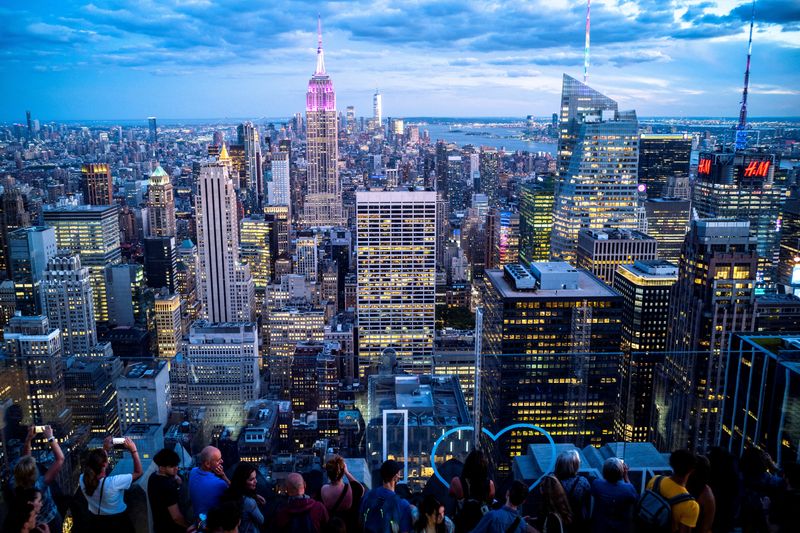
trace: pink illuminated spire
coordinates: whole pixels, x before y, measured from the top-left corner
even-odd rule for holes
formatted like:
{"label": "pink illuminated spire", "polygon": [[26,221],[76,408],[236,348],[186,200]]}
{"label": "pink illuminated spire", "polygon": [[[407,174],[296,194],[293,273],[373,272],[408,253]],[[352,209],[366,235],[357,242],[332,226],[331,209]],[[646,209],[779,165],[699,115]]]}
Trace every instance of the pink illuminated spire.
{"label": "pink illuminated spire", "polygon": [[335,111],[335,95],[333,83],[326,71],[324,60],[324,54],[322,44],[322,38],[321,17],[318,17],[318,44],[316,70],[308,84],[307,101],[306,111]]}
{"label": "pink illuminated spire", "polygon": [[318,15],[318,40],[317,57],[317,61],[315,75],[326,75],[324,60],[324,54],[322,44],[322,38],[321,17],[322,16]]}

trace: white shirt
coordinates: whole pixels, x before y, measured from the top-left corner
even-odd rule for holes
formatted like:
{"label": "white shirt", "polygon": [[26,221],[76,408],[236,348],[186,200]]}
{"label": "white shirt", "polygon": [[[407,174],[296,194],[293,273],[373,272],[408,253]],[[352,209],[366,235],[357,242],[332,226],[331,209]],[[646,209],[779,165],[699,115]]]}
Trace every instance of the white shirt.
{"label": "white shirt", "polygon": [[[97,488],[91,496],[87,495],[85,490],[83,473],[80,475],[79,484],[87,500],[89,510],[92,514],[109,515],[113,515],[121,513],[126,510],[126,505],[123,498],[125,490],[130,488],[133,480],[132,474],[125,474],[109,476],[100,479]],[[101,486],[103,490],[102,503],[100,507]]]}

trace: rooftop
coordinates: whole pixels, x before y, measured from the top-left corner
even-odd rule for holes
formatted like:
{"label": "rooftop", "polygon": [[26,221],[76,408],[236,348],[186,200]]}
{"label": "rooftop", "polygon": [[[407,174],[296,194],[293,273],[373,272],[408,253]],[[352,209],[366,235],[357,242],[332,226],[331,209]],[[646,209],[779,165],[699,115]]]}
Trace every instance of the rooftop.
{"label": "rooftop", "polygon": [[[570,289],[546,289],[520,290],[513,286],[503,275],[503,270],[489,269],[485,271],[485,276],[503,298],[512,299],[572,298],[599,298],[620,297],[619,293],[590,273],[582,269],[576,269],[567,263],[562,263],[577,273],[577,281],[576,288]],[[534,263],[530,266],[539,268],[540,265],[549,265],[553,263]],[[563,266],[558,267],[554,266],[551,272],[560,273],[559,268],[567,268]]]}
{"label": "rooftop", "polygon": [[631,230],[615,228],[607,228],[605,229],[581,229],[579,234],[585,235],[593,239],[606,241],[615,240],[654,240],[654,238],[644,233],[635,230]]}
{"label": "rooftop", "polygon": [[129,365],[125,370],[124,377],[131,379],[145,379],[154,377],[160,373],[167,365],[167,361],[153,360],[154,361],[141,362]]}

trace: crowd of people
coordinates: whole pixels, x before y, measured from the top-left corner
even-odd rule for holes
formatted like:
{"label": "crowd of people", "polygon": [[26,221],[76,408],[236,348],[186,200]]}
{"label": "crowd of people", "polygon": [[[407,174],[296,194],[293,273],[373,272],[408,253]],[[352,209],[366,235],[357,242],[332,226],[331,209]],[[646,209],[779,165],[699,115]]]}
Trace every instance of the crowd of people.
{"label": "crowd of people", "polygon": [[[781,470],[766,453],[751,447],[739,458],[716,447],[705,457],[684,449],[670,454],[670,474],[651,476],[643,494],[631,483],[628,464],[616,456],[606,459],[597,478],[582,468],[578,450],[567,450],[558,455],[554,471],[540,478],[533,489],[517,480],[498,488],[491,477],[488,461],[480,449],[471,452],[445,492],[427,489],[413,496],[401,482],[404,468],[397,462],[389,459],[380,466],[380,484],[370,491],[348,471],[345,460],[336,455],[324,465],[328,483],[311,483],[299,473],[290,473],[285,480],[285,494],[266,497],[258,492],[258,472],[254,465],[241,461],[227,478],[221,451],[210,445],[202,450],[183,490],[179,455],[171,449],[162,449],[152,458],[156,469],[148,477],[146,490],[154,533],[214,532],[329,533],[353,532],[374,533],[526,533],[675,532],[725,533],[739,529],[744,533],[798,532],[796,511],[800,506],[800,466],[792,463]],[[89,451],[84,460],[78,488],[72,506],[72,531],[132,533],[135,527],[124,494],[144,472],[135,443],[127,438],[115,443],[110,436],[100,448]],[[15,462],[6,490],[9,512],[2,531],[10,532],[62,533],[63,518],[50,490],[64,463],[64,456],[50,426],[28,430],[20,458]],[[109,454],[114,446],[123,450],[132,458],[133,473],[108,475]],[[39,437],[55,459],[45,471],[31,455],[32,442]],[[185,506],[180,494],[187,493],[189,503]]]}

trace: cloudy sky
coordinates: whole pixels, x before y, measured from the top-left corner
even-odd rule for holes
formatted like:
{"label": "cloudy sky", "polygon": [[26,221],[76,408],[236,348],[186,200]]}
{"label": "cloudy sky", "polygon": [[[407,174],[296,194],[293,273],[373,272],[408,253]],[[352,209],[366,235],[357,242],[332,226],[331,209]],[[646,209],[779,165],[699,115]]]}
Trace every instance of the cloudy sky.
{"label": "cloudy sky", "polygon": [[[501,116],[548,115],[558,109],[562,73],[582,77],[586,1],[566,0],[342,0],[330,2],[289,0],[131,0],[86,2],[29,0],[0,4],[0,121],[23,121],[26,108],[39,119],[128,119],[154,115],[165,118],[258,117],[285,116],[304,109],[306,83],[315,66],[316,14],[322,15],[326,63],[336,88],[339,109],[355,104],[358,115],[371,113],[371,94],[377,86],[383,94],[385,116]],[[590,84],[643,116],[664,115],[736,116],[740,99],[751,5],[749,0],[596,0],[592,3]],[[749,110],[753,116],[800,116],[800,0],[761,0],[757,2]]]}

